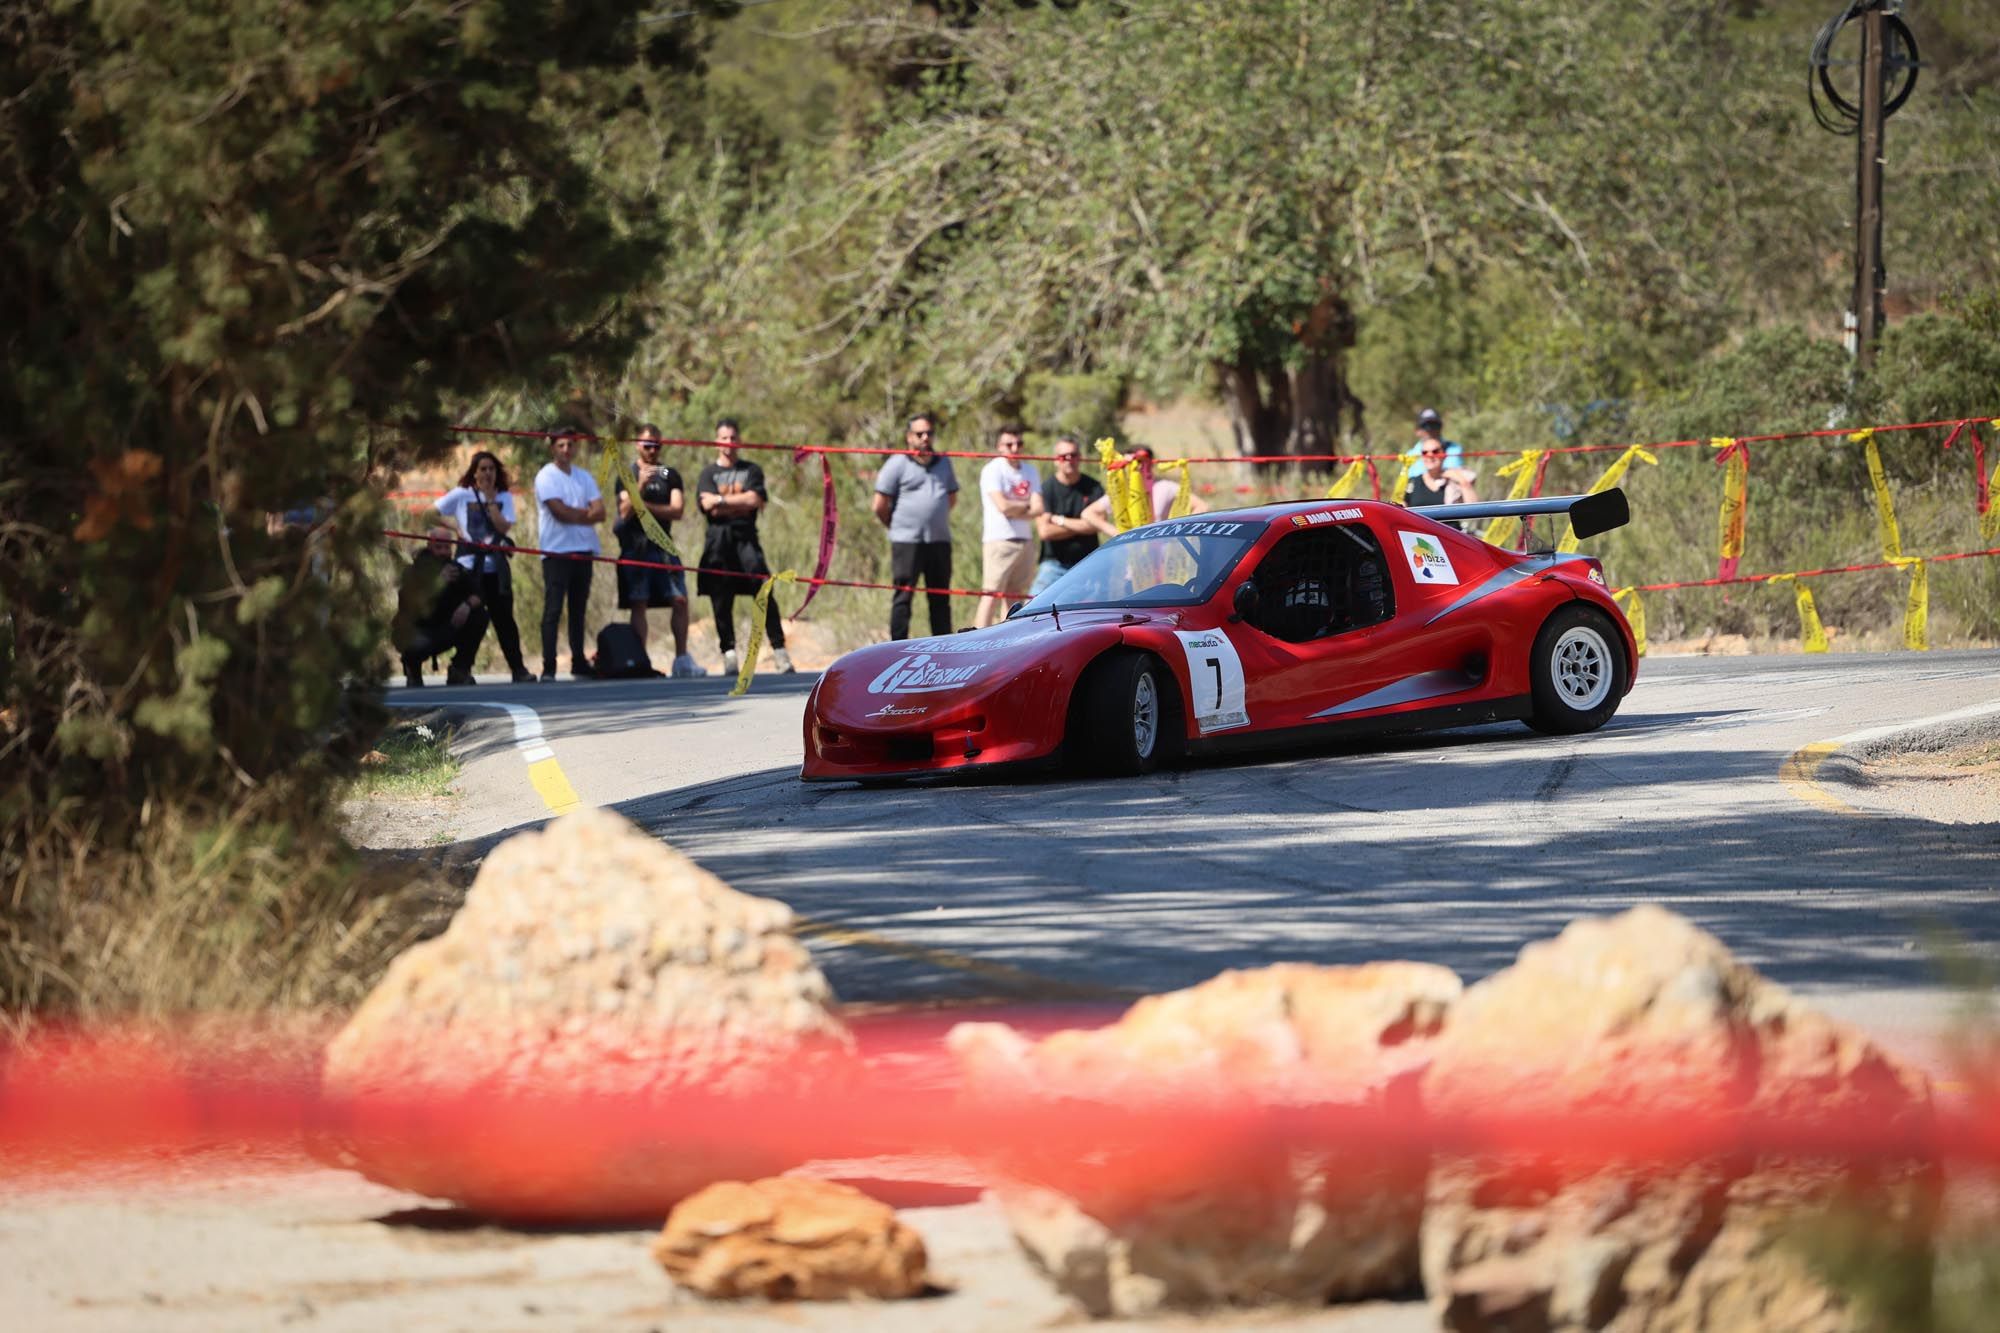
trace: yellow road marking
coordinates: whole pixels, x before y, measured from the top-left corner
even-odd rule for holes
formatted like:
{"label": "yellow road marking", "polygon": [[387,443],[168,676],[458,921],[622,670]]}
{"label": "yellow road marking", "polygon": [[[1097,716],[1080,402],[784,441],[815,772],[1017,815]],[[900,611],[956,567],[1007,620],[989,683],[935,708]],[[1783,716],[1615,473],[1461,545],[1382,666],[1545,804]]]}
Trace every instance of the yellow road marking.
{"label": "yellow road marking", "polygon": [[1835,742],[1815,742],[1796,751],[1785,760],[1779,769],[1779,778],[1796,798],[1841,814],[1862,815],[1866,812],[1836,797],[1818,781],[1818,772],[1828,759],[1840,748]]}
{"label": "yellow road marking", "polygon": [[1053,978],[1003,964],[918,945],[816,919],[800,917],[795,920],[795,934],[801,938],[819,938],[832,943],[880,953],[972,975],[1035,998],[1087,999],[1132,999],[1132,992],[1110,987]]}
{"label": "yellow road marking", "polygon": [[579,807],[581,801],[555,758],[546,758],[529,764],[527,771],[532,785],[553,814],[559,815]]}

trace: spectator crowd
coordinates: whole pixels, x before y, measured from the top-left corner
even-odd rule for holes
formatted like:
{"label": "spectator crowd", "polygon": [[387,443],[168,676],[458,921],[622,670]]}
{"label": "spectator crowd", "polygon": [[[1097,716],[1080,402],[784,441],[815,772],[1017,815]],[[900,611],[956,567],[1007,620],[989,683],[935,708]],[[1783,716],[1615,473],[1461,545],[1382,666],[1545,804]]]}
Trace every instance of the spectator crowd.
{"label": "spectator crowd", "polygon": [[[534,479],[542,598],[539,676],[527,666],[513,610],[510,534],[519,520],[507,470],[495,453],[478,451],[457,483],[435,504],[436,525],[403,573],[392,634],[410,687],[420,686],[424,661],[450,656],[446,684],[471,684],[473,660],[489,627],[515,683],[555,680],[559,637],[566,626],[572,676],[653,675],[651,611],[665,610],[672,643],[671,676],[706,676],[689,651],[689,605],[685,573],[671,553],[670,528],[686,514],[687,491],[681,471],[661,459],[664,438],[656,426],[637,428],[633,458],[620,462],[609,505],[594,475],[575,461],[584,433],[565,425],[548,432],[549,459]],[[1004,617],[1011,602],[1045,591],[1118,530],[1104,484],[1084,472],[1080,441],[1069,433],[1056,437],[1049,476],[1024,457],[1026,431],[1009,423],[993,436],[994,457],[980,469],[980,595],[972,627],[984,628]],[[875,477],[871,512],[887,531],[891,560],[890,640],[908,639],[917,589],[923,587],[930,635],[952,634],[952,516],[961,490],[951,460],[939,450],[936,415],[921,411],[907,420],[903,451],[888,456]],[[739,671],[734,606],[772,576],[757,529],[769,496],[762,467],[742,457],[740,425],[726,416],[715,427],[715,454],[697,473],[694,501],[707,526],[696,571],[696,592],[710,601],[724,674]],[[1418,415],[1414,455],[1398,500],[1410,508],[1476,502],[1475,474],[1464,466],[1464,446],[1444,439],[1441,413],[1426,407]],[[587,603],[601,549],[598,527],[609,519],[618,548],[617,605],[629,618],[600,628],[593,658],[586,636]],[[1140,445],[1132,453],[1154,521],[1174,510],[1182,482],[1156,475],[1153,450]],[[764,628],[778,672],[793,673],[776,596],[766,601]],[[1207,506],[1189,495],[1184,510],[1201,513]]]}

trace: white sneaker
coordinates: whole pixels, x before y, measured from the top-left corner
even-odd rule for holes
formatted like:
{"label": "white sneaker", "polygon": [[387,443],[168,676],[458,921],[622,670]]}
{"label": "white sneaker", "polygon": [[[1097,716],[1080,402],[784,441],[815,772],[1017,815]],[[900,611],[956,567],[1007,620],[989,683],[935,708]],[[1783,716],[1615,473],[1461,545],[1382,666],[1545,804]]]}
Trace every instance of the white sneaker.
{"label": "white sneaker", "polygon": [[796,669],[787,652],[784,648],[777,648],[772,650],[772,661],[775,668],[780,674],[796,674]]}
{"label": "white sneaker", "polygon": [[734,649],[723,652],[722,659],[723,675],[736,675],[739,671],[739,659]]}
{"label": "white sneaker", "polygon": [[707,670],[694,661],[691,655],[682,654],[675,657],[670,674],[676,678],[685,678],[704,677],[708,674]]}

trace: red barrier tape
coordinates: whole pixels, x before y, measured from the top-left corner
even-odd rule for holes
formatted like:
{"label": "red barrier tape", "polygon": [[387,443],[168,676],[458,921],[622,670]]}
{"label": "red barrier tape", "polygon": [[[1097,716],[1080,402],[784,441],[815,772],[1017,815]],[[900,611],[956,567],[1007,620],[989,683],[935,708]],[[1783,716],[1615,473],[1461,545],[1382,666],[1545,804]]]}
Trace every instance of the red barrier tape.
{"label": "red barrier tape", "polygon": [[[1900,568],[1896,562],[1882,561],[1870,563],[1847,565],[1804,571],[1742,575],[1736,577],[1631,585],[1619,588],[1615,591],[1658,591],[1690,588],[1762,583],[1783,578],[1811,578],[1847,572],[1861,572]],[[2000,548],[1989,548],[1984,550],[1962,552],[1920,557],[1923,561],[1932,563],[2000,556]]]}
{"label": "red barrier tape", "polygon": [[[837,535],[838,517],[835,487],[830,459],[823,453],[820,457],[822,474],[823,510],[819,549],[813,574],[808,581],[808,593],[790,617],[795,621],[803,618],[806,609],[824,582],[833,557]],[[795,454],[795,462],[803,461],[805,454]]]}
{"label": "red barrier tape", "polygon": [[[1307,462],[1337,464],[1358,461],[1395,461],[1408,457],[1402,453],[1310,454],[1200,456],[1179,460],[1192,464],[1223,464],[1280,465]],[[879,456],[884,457],[907,452],[907,448],[739,442],[738,449],[808,453]],[[1820,439],[1844,439],[1864,427],[1845,427],[1735,436],[1740,444]],[[1865,427],[1877,434],[2000,422],[2000,417],[1971,417]],[[551,439],[553,432],[455,425],[446,428],[455,433],[519,438]],[[1628,444],[1553,446],[1545,451],[1551,455],[1624,451]],[[1644,444],[1643,449],[1652,450],[1707,447],[1708,438]],[[666,447],[718,448],[713,440],[670,439],[659,441]],[[952,458],[988,459],[998,456],[991,451],[936,451],[941,456]],[[1501,457],[1519,454],[1520,449],[1464,450],[1466,457]],[[599,442],[636,443],[636,439],[571,432],[576,438]],[[1054,461],[1052,456],[1023,454],[1017,457],[1037,461]],[[1381,479],[1374,478],[1374,498],[1381,499]]]}
{"label": "red barrier tape", "polygon": [[[863,1058],[806,1074],[817,1052],[785,1052],[754,1092],[723,1095],[676,1083],[675,1065],[609,1031],[577,1035],[571,1054],[603,1053],[597,1064],[523,1083],[452,1076],[481,1039],[457,1035],[448,1051],[389,1051],[380,1069],[405,1074],[363,1091],[330,1091],[318,1081],[317,1045],[233,1042],[226,1056],[171,1038],[73,1034],[18,1043],[0,1054],[0,1180],[121,1164],[169,1172],[176,1158],[248,1149],[298,1158],[346,1153],[435,1182],[439,1193],[529,1213],[559,1200],[575,1211],[662,1208],[659,1181],[698,1175],[704,1162],[760,1161],[768,1169],[805,1161],[878,1156],[960,1156],[1075,1193],[1140,1200],[1251,1187],[1290,1152],[1330,1152],[1347,1161],[1475,1155],[1537,1160],[1554,1174],[1617,1167],[1669,1172],[1716,1159],[1818,1161],[1892,1167],[1927,1161],[2000,1172],[2000,1125],[1990,1076],[1972,1077],[1969,1104],[1935,1109],[1858,1088],[1830,1089],[1824,1101],[1800,1092],[1754,1110],[1696,1075],[1680,1080],[1667,1073],[1596,1099],[1538,1101],[1485,1114],[1444,1114],[1332,1087],[1280,1100],[1206,1079],[1120,1085],[1116,1097],[1009,1095],[964,1087],[942,1045],[944,1021],[901,1020],[858,1028]],[[613,1078],[591,1091],[597,1070]]]}
{"label": "red barrier tape", "polygon": [[[734,570],[597,555],[587,556],[576,553],[558,553],[522,546],[505,546],[480,543],[454,536],[455,547],[471,550],[489,550],[505,555],[524,555],[587,560],[591,563],[689,573],[707,573],[752,580],[766,580],[775,576]],[[858,589],[898,591],[905,590],[904,585],[833,579],[800,577],[793,580],[801,584]],[[1026,600],[1029,594],[995,593],[950,588],[932,589],[909,585],[907,590],[963,597],[992,596],[1012,600]],[[430,541],[428,535],[385,529],[381,534],[387,537],[424,542]]]}

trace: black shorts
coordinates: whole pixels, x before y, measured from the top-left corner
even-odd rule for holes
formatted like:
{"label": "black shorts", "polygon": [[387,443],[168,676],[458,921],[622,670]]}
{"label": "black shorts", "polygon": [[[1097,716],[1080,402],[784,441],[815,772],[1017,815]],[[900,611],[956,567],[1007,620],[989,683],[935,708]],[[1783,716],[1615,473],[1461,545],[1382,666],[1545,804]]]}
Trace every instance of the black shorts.
{"label": "black shorts", "polygon": [[635,602],[651,606],[660,606],[686,600],[685,576],[681,571],[622,565],[617,566],[617,607],[628,610]]}

